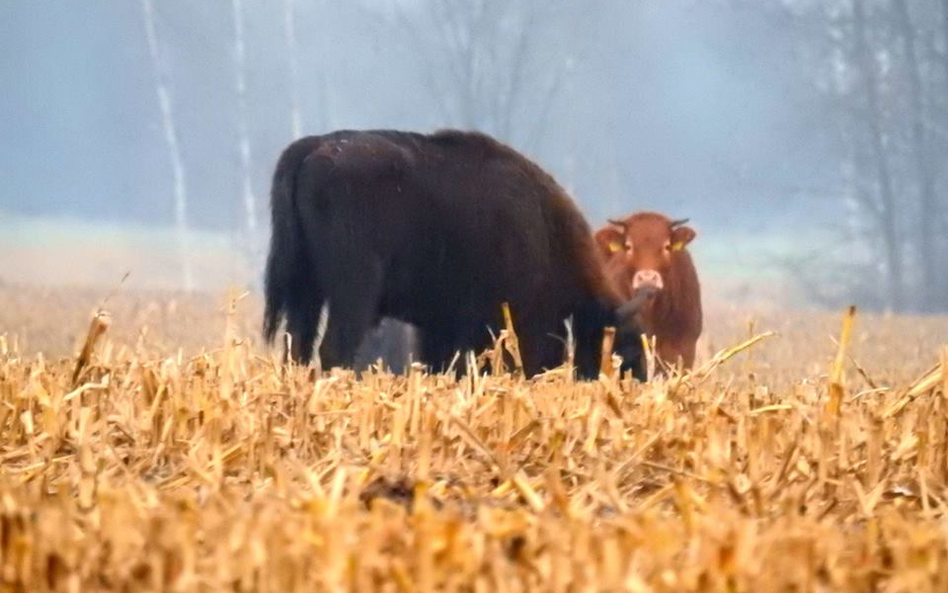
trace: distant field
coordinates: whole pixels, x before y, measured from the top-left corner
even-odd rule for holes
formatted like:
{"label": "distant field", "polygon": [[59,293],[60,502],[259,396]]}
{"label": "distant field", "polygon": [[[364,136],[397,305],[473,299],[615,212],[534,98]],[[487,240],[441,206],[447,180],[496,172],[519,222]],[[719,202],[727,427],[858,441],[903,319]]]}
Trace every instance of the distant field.
{"label": "distant field", "polygon": [[[182,287],[176,235],[173,228],[14,216],[0,212],[0,281],[47,286],[94,287],[113,286],[127,270],[131,273],[126,286],[146,290],[174,290]],[[700,234],[692,248],[708,298],[737,303],[801,304],[805,301],[778,261],[780,255],[796,251],[792,241],[803,241],[801,236],[785,237],[735,232]],[[196,288],[207,291],[225,291],[228,287],[258,285],[262,278],[262,256],[257,270],[252,269],[245,256],[246,248],[239,237],[218,232],[192,231],[190,238]]]}
{"label": "distant field", "polygon": [[[11,216],[0,212],[0,281],[48,286],[91,287],[113,286],[129,271],[128,287],[147,290],[180,288],[182,280],[177,238],[173,228]],[[223,290],[230,286],[247,286],[256,280],[242,252],[243,248],[236,238],[222,233],[203,231],[192,231],[189,236],[195,288],[207,290]]]}

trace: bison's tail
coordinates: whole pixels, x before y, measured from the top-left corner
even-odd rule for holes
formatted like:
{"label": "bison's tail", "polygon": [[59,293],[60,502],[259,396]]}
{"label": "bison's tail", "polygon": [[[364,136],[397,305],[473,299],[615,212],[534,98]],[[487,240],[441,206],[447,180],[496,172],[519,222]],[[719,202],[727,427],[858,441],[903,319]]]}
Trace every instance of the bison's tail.
{"label": "bison's tail", "polygon": [[310,261],[305,249],[305,241],[295,202],[295,194],[297,175],[302,163],[316,146],[316,138],[304,138],[293,143],[284,150],[277,164],[272,182],[271,197],[271,235],[270,248],[265,273],[265,309],[263,323],[263,334],[267,343],[272,343],[281,322],[305,290]]}

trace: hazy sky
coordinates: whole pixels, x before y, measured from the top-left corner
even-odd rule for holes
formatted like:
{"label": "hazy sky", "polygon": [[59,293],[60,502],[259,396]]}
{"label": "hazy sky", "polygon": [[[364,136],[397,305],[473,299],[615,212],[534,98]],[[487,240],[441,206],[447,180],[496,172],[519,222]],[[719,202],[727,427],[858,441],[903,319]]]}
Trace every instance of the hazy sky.
{"label": "hazy sky", "polygon": [[[545,52],[555,61],[567,55],[572,63],[534,156],[569,186],[593,221],[641,207],[653,207],[700,219],[707,226],[732,225],[736,220],[791,222],[800,211],[827,210],[818,198],[798,199],[788,190],[797,187],[833,188],[833,149],[820,135],[817,109],[793,58],[789,33],[755,14],[707,2],[643,1],[624,3],[594,3],[583,30],[555,32],[539,42],[534,68],[561,69],[561,63],[543,64]],[[171,175],[161,129],[139,2],[99,0],[91,2],[2,3],[0,12],[0,72],[7,83],[0,100],[0,209],[12,212],[171,223]],[[300,0],[298,14],[300,85],[307,133],[317,133],[320,119],[334,127],[394,127],[430,130],[453,122],[441,121],[424,83],[424,60],[372,10],[331,2],[321,5]],[[157,2],[158,31],[172,79],[172,95],[186,168],[194,224],[226,229],[240,223],[231,3]],[[282,1],[246,2],[249,101],[255,188],[263,204],[275,158],[290,136],[286,58],[282,26]],[[547,44],[558,40],[564,47],[546,52]],[[319,105],[320,84],[325,84],[326,102]]]}

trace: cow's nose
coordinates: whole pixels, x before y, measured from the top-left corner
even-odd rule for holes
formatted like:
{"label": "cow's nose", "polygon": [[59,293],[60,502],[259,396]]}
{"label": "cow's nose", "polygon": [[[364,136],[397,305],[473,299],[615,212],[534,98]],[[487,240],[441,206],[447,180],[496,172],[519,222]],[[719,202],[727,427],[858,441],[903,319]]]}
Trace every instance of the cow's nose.
{"label": "cow's nose", "polygon": [[633,290],[647,287],[657,289],[663,289],[663,282],[661,274],[655,270],[646,269],[637,271],[633,278]]}

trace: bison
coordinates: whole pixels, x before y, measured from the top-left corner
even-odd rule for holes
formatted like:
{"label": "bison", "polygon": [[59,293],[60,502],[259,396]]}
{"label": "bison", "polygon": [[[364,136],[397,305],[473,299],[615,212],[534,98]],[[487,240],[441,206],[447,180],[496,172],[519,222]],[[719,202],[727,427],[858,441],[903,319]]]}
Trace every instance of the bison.
{"label": "bison", "polygon": [[416,326],[420,360],[436,372],[447,369],[456,352],[484,350],[503,323],[502,303],[510,303],[526,376],[563,364],[564,320],[571,318],[577,371],[581,378],[597,378],[604,327],[616,327],[615,351],[624,358],[623,368],[645,379],[636,314],[644,299],[622,299],[610,282],[588,224],[564,190],[535,163],[508,146],[482,133],[444,130],[430,135],[388,130],[344,131],[299,139],[283,150],[274,172],[271,196],[272,235],[265,275],[264,337],[271,344],[283,319],[292,341],[288,356],[303,364],[311,360],[321,307],[328,306],[328,320],[318,354],[324,366],[350,366],[365,334],[385,316]]}
{"label": "bison", "polygon": [[647,296],[648,300],[640,311],[640,322],[645,334],[656,337],[658,357],[669,364],[676,364],[679,357],[685,368],[690,369],[694,363],[697,341],[702,331],[702,311],[699,280],[691,257],[686,247],[696,237],[696,232],[685,224],[687,220],[670,220],[662,214],[651,212],[640,212],[618,221],[610,220],[609,225],[597,231],[595,238],[603,256],[607,259],[607,273],[625,299],[638,294]]}

